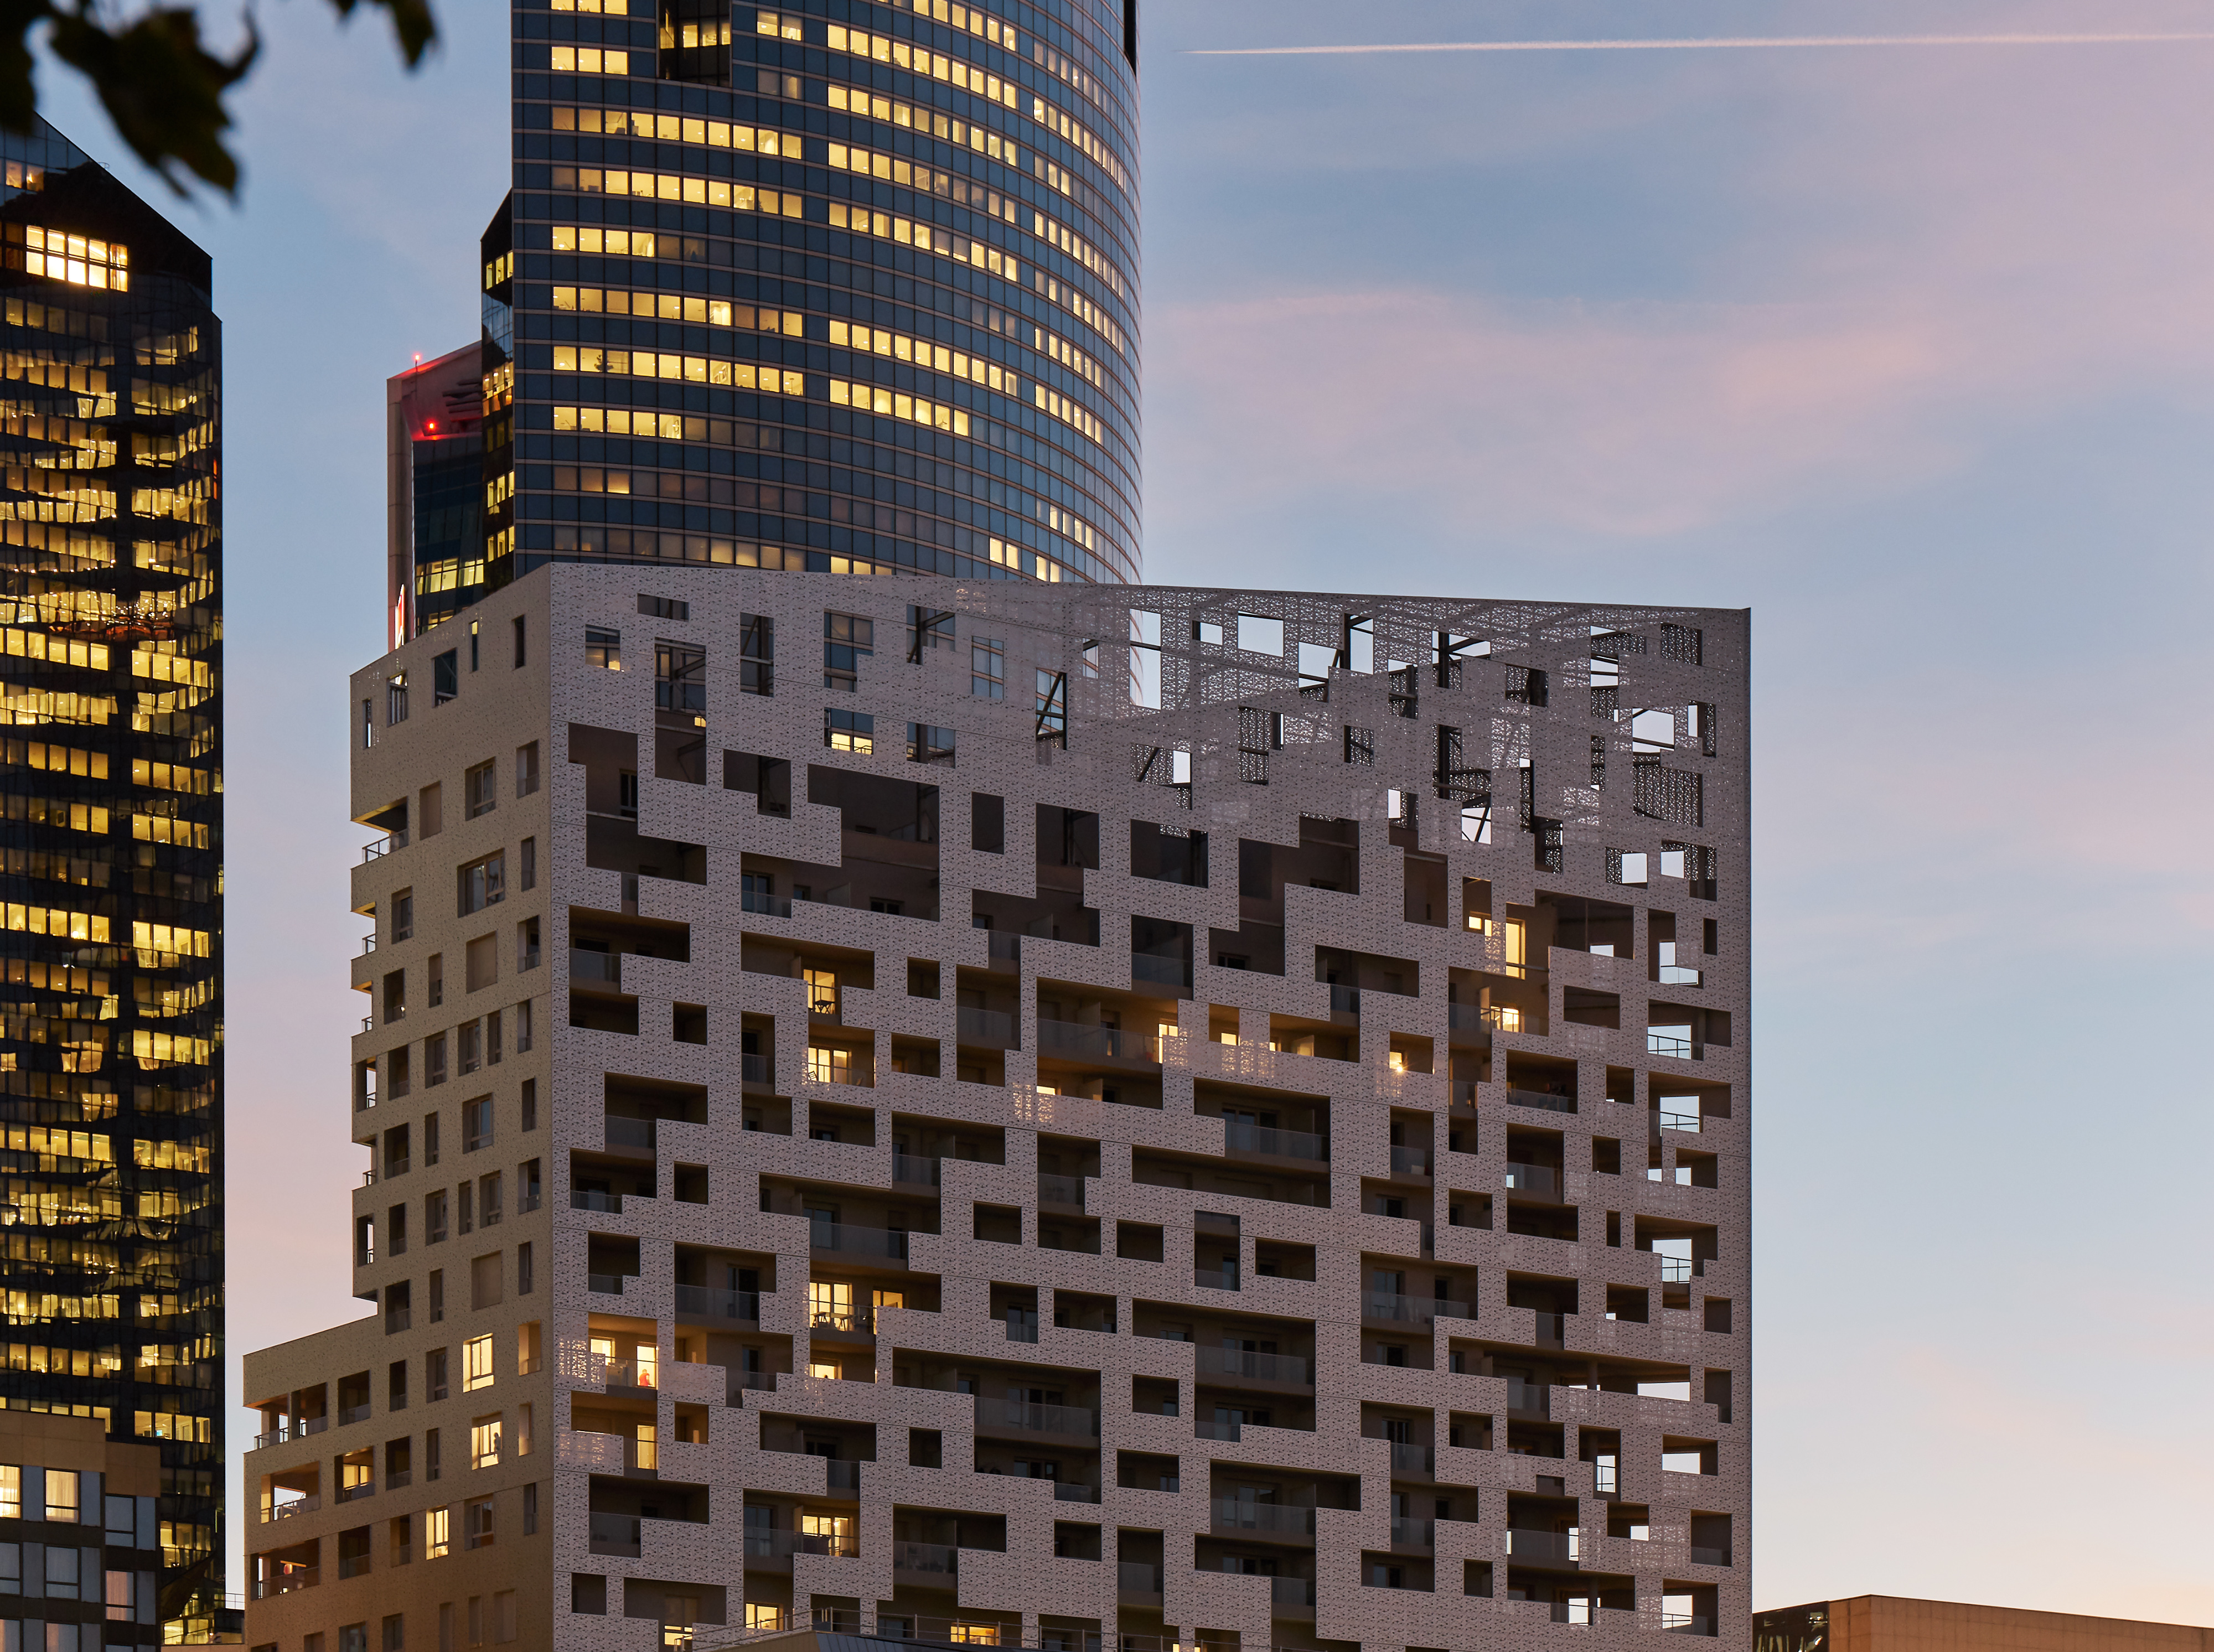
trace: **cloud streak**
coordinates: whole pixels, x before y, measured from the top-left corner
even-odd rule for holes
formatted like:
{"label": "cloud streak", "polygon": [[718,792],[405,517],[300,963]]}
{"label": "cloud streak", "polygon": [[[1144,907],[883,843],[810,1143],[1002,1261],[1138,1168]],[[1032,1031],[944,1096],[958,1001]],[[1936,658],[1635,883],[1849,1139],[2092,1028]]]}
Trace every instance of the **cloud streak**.
{"label": "cloud streak", "polygon": [[2147,45],[2214,42],[2214,32],[2144,33],[1991,34],[1946,35],[1873,35],[1673,38],[1442,42],[1190,49],[1186,55],[1200,57],[1740,50],[1846,48]]}

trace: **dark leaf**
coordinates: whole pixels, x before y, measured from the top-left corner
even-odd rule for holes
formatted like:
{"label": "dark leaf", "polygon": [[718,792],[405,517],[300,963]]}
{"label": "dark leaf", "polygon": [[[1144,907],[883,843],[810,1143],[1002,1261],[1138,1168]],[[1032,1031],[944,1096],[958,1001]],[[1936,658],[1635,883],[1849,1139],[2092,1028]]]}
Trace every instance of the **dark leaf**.
{"label": "dark leaf", "polygon": [[0,0],[0,126],[20,133],[31,132],[35,114],[35,91],[32,75],[33,59],[28,37],[32,28],[51,14],[47,0]]}
{"label": "dark leaf", "polygon": [[112,32],[90,11],[91,0],[79,0],[76,9],[55,15],[49,43],[56,56],[83,72],[93,83],[119,133],[144,162],[157,170],[179,194],[186,193],[173,168],[180,163],[201,179],[228,193],[236,191],[238,164],[222,140],[231,123],[222,98],[248,72],[260,49],[249,17],[249,40],[235,58],[228,60],[206,52],[200,41],[197,14],[186,9],[156,9]]}
{"label": "dark leaf", "polygon": [[342,16],[351,18],[358,5],[379,6],[389,14],[398,43],[409,67],[415,67],[437,36],[437,24],[428,0],[330,0]]}

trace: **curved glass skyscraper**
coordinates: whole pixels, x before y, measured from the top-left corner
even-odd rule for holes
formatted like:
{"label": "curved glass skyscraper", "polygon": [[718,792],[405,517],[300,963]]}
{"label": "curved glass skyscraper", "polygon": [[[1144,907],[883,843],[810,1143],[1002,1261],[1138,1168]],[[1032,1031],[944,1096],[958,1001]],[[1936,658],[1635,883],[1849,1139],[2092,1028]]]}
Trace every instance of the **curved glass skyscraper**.
{"label": "curved glass skyscraper", "polygon": [[394,594],[413,600],[417,630],[546,560],[634,560],[1088,582],[1135,580],[1141,574],[1136,0],[805,0],[772,9],[686,0],[559,0],[514,9],[514,190],[484,237],[484,399],[481,428],[438,432],[482,442],[484,555],[418,556]]}

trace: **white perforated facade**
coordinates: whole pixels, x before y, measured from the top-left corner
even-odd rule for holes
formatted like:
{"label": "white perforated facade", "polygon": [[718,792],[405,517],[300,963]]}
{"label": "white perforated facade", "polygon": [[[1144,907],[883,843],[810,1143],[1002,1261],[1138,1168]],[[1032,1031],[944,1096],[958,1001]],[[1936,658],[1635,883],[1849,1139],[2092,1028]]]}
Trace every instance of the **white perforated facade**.
{"label": "white perforated facade", "polygon": [[355,906],[375,918],[350,1117],[372,1173],[352,1199],[365,1319],[248,1359],[266,1441],[248,1460],[249,1643],[282,1647],[535,1645],[645,1651],[804,1631],[1024,1646],[1453,1649],[1642,1644],[1745,1621],[1749,1551],[1746,616],[1722,611],[603,566],[546,567],[352,678],[354,813],[389,835],[355,872]]}

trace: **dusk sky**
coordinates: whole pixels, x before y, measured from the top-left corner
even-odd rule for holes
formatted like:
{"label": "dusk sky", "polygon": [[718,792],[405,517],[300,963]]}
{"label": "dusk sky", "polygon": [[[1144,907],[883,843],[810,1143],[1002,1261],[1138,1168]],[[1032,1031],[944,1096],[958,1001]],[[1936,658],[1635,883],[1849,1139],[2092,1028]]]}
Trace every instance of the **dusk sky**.
{"label": "dusk sky", "polygon": [[[2214,31],[2214,0],[1857,0],[1849,4],[1624,0],[1152,0],[1143,27],[1147,572],[1159,582],[1751,607],[1755,680],[1756,1606],[1874,1592],[2214,1623],[2203,1486],[2213,1473],[2205,1056],[2214,788],[2193,686],[2205,670],[2214,398],[2214,42],[1219,57],[1202,48],[1583,38]],[[240,104],[242,201],[170,209],[213,254],[227,338],[230,1357],[349,1315],[346,1192],[364,1164],[346,1139],[347,964],[368,925],[348,912],[347,874],[369,833],[347,823],[345,673],[378,653],[384,530],[383,378],[475,337],[475,237],[506,188],[505,6],[447,3],[443,54],[407,77],[374,19],[340,33],[320,3],[262,8],[269,46]],[[65,76],[46,71],[50,118],[159,205],[166,201]]]}

